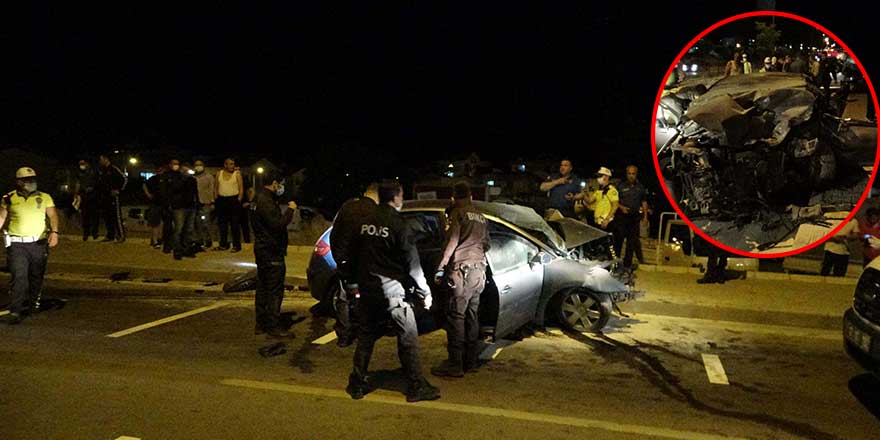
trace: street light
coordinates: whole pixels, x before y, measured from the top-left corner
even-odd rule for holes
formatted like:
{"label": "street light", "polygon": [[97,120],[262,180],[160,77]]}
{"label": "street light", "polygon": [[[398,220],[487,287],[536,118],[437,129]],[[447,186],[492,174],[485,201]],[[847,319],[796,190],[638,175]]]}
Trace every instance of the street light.
{"label": "street light", "polygon": [[129,163],[132,165],[137,165],[138,161],[138,159],[134,157],[132,157],[129,159]]}
{"label": "street light", "polygon": [[264,170],[264,168],[262,167],[258,167],[256,171],[257,171],[258,174],[263,174]]}

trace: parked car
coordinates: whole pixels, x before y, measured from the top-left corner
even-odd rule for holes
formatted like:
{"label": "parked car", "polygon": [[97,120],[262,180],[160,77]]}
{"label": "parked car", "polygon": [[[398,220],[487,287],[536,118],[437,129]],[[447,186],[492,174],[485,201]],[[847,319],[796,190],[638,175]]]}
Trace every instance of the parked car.
{"label": "parked car", "polygon": [[873,260],[865,269],[860,277],[855,289],[852,307],[844,313],[843,332],[845,349],[850,356],[862,366],[876,375],[880,373],[880,257]]}
{"label": "parked car", "polygon": [[[614,303],[632,299],[639,295],[634,290],[632,277],[623,272],[614,271],[616,261],[611,254],[611,234],[576,221],[565,221],[557,225],[570,241],[566,241],[534,210],[523,206],[474,201],[474,205],[490,222],[490,248],[487,254],[488,263],[487,284],[480,301],[480,318],[482,327],[489,330],[496,339],[506,336],[528,323],[543,326],[547,317],[574,331],[600,331],[609,321]],[[432,274],[441,256],[444,232],[448,223],[444,211],[449,206],[446,200],[406,201],[400,213],[411,227],[425,273]],[[330,228],[317,241],[307,272],[310,289],[314,298],[330,309],[340,288],[329,240]],[[434,295],[444,295],[443,291],[435,288]],[[434,312],[436,319],[442,319],[442,313]],[[436,299],[434,304],[444,304]]]}

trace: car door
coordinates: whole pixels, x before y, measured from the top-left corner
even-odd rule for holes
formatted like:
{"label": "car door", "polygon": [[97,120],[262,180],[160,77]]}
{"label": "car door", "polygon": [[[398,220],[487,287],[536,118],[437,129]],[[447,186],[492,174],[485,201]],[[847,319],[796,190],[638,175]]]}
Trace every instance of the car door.
{"label": "car door", "polygon": [[442,212],[428,211],[411,211],[402,213],[413,240],[418,250],[421,264],[426,277],[430,283],[441,256],[443,240],[444,225],[441,216]]}
{"label": "car door", "polygon": [[490,248],[487,255],[493,281],[498,290],[498,315],[495,330],[495,339],[503,337],[534,319],[543,284],[544,270],[543,265],[529,263],[540,250],[536,245],[509,228],[492,222],[490,226]]}

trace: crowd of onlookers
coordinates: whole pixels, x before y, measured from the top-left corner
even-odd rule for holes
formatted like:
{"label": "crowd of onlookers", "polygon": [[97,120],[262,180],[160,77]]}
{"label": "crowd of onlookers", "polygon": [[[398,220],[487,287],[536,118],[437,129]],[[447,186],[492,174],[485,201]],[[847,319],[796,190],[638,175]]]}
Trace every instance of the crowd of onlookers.
{"label": "crowd of onlookers", "polygon": [[[242,237],[246,243],[251,240],[248,219],[249,198],[240,170],[233,159],[226,159],[223,167],[215,174],[207,172],[203,161],[183,162],[175,158],[159,168],[156,173],[143,183],[142,190],[149,204],[143,216],[151,231],[150,246],[173,254],[175,259],[190,258],[208,249],[242,251]],[[83,240],[98,239],[99,218],[104,218],[106,225],[106,236],[104,242],[125,241],[125,226],[118,196],[129,184],[126,175],[117,167],[111,164],[108,156],[100,155],[96,169],[87,159],[80,160],[76,177],[73,206],[80,212]],[[217,247],[213,247],[214,241],[212,223],[214,219],[218,225]]]}

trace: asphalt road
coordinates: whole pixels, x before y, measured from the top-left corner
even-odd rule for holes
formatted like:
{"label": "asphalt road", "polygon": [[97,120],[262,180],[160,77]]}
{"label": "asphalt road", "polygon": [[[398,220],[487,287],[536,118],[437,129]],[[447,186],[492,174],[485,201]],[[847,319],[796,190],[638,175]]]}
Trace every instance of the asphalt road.
{"label": "asphalt road", "polygon": [[[264,359],[257,350],[273,341],[253,335],[253,305],[248,299],[184,299],[85,295],[49,289],[48,296],[68,299],[63,308],[44,312],[17,326],[0,325],[0,439],[116,439],[355,438],[366,439],[408,438],[431,439],[451,438],[622,439],[639,438],[880,439],[880,382],[860,370],[843,352],[840,331],[641,314],[615,320],[606,335],[569,334],[553,329],[488,347],[484,353],[491,360],[479,372],[456,381],[429,377],[444,395],[436,402],[405,403],[394,339],[384,338],[377,345],[371,368],[379,388],[362,401],[352,401],[344,392],[354,347],[339,349],[334,342],[313,344],[332,330],[332,320],[313,318],[307,312],[313,301],[299,295],[284,302],[284,311],[293,313],[295,339],[289,340],[286,354]],[[440,331],[421,337],[424,372],[445,357],[445,335]],[[119,332],[192,310],[200,313],[128,334]]]}

